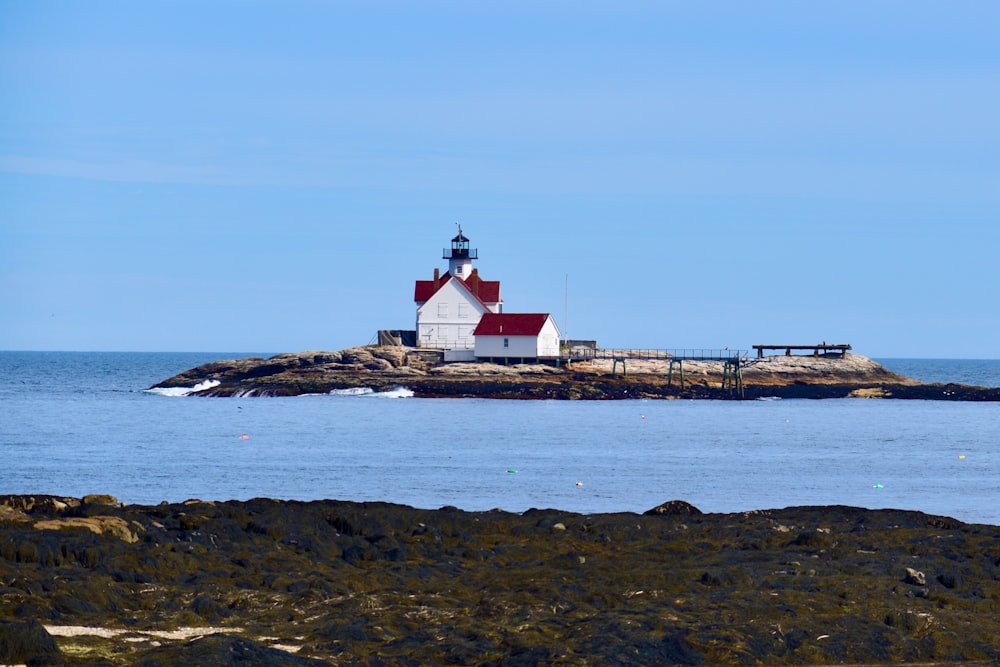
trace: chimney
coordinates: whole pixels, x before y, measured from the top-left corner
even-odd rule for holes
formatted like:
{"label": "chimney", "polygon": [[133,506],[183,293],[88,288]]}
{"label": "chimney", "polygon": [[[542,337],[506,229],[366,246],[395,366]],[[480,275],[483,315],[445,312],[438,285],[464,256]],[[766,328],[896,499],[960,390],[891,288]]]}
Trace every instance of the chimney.
{"label": "chimney", "polygon": [[477,298],[479,295],[479,287],[480,281],[477,268],[473,268],[469,280],[472,288],[472,292]]}
{"label": "chimney", "polygon": [[438,268],[434,268],[433,288],[434,292],[438,291],[440,284],[440,272]]}

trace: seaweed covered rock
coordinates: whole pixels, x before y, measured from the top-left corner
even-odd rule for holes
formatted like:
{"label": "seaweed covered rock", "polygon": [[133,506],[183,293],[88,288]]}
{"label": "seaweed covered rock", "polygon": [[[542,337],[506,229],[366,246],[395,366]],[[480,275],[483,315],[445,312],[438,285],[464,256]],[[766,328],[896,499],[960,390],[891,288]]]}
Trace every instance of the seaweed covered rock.
{"label": "seaweed covered rock", "polygon": [[[151,506],[88,505],[72,498],[5,497],[2,504],[24,515],[0,526],[0,662],[133,665],[212,664],[611,664],[628,665],[910,663],[995,664],[1000,658],[1000,529],[917,512],[836,506],[771,509],[731,514],[703,513],[685,501],[671,500],[647,512],[581,515],[556,509],[466,512],[452,506],[431,510],[374,502],[254,500],[218,502],[195,500]],[[43,528],[48,522],[112,516],[129,526],[138,541],[85,527]]]}

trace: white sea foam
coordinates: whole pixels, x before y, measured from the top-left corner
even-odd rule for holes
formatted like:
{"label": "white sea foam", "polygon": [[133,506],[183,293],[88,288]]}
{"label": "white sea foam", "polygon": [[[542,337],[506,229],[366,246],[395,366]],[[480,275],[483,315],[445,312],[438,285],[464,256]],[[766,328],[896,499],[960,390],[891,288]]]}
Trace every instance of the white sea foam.
{"label": "white sea foam", "polygon": [[377,392],[368,387],[356,387],[352,388],[330,390],[329,394],[337,396],[369,396],[377,398],[405,398],[412,397],[414,392],[404,387],[396,387],[389,391],[381,392]]}
{"label": "white sea foam", "polygon": [[146,390],[147,392],[161,395],[174,397],[179,396],[186,396],[192,393],[212,388],[222,383],[217,380],[206,380],[191,387],[182,387],[154,388]]}
{"label": "white sea foam", "polygon": [[373,393],[374,389],[367,387],[352,387],[354,388],[337,389],[331,390],[328,394],[336,396],[356,396],[369,394]]}

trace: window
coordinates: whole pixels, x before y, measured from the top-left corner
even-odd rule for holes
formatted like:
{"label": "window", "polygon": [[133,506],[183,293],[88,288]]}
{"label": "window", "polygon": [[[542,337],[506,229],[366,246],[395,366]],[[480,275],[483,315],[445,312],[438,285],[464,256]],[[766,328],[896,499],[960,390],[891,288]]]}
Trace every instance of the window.
{"label": "window", "polygon": [[509,338],[504,337],[503,344],[504,348],[508,348],[509,346]]}
{"label": "window", "polygon": [[458,318],[469,318],[469,304],[464,302],[459,302],[458,307]]}
{"label": "window", "polygon": [[463,267],[460,263],[456,268],[456,275],[461,275],[463,272]]}
{"label": "window", "polygon": [[438,304],[438,317],[448,317],[448,303],[444,302]]}

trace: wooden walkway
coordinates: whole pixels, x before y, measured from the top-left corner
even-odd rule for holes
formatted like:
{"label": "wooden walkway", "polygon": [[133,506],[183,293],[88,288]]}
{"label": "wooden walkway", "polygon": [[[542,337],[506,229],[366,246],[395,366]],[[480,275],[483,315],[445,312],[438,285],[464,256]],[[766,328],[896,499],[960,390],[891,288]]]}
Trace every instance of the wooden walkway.
{"label": "wooden walkway", "polygon": [[818,357],[821,351],[825,354],[831,351],[839,352],[841,358],[846,357],[846,352],[852,349],[851,344],[828,344],[824,343],[817,345],[752,345],[753,349],[757,350],[757,359],[764,358],[764,350],[785,350],[785,356],[792,356],[792,350],[812,350],[812,357]]}
{"label": "wooden walkway", "polygon": [[718,349],[636,349],[632,348],[622,349],[582,349],[578,348],[563,354],[562,358],[569,361],[583,361],[599,359],[612,359],[678,361],[684,360],[691,361],[729,361],[748,357],[748,351],[728,348]]}

